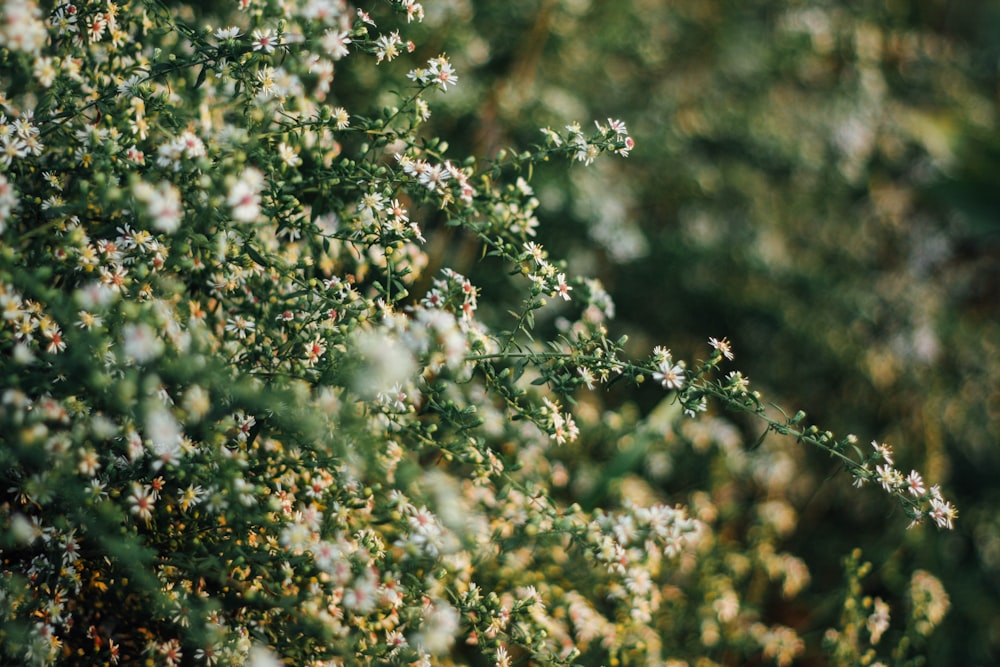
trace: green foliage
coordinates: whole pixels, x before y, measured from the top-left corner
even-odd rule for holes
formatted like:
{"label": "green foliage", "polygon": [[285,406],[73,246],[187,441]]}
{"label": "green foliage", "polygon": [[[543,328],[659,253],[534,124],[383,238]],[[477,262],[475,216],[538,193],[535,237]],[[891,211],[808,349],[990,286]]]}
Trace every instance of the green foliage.
{"label": "green foliage", "polygon": [[[889,603],[861,592],[862,565],[851,559],[842,616],[828,611],[845,593],[823,576],[807,594],[811,564],[794,550],[810,527],[808,497],[825,488],[815,471],[844,470],[855,486],[869,485],[910,521],[951,528],[957,513],[941,493],[935,459],[928,477],[896,467],[891,446],[831,432],[765,399],[737,369],[728,338],[691,345],[677,308],[769,319],[832,355],[831,328],[800,301],[851,278],[839,299],[845,312],[867,288],[861,273],[895,237],[873,213],[866,226],[885,236],[838,238],[839,248],[805,246],[812,232],[798,231],[806,266],[830,265],[828,276],[799,271],[786,249],[796,207],[816,204],[818,183],[830,187],[823,215],[841,216],[864,187],[875,143],[858,148],[856,96],[870,93],[878,30],[835,11],[837,32],[812,34],[821,14],[773,14],[764,4],[733,10],[551,2],[483,6],[398,0],[352,7],[339,0],[183,5],[156,2],[58,4],[46,14],[29,0],[7,0],[0,35],[0,76],[4,91],[0,149],[0,430],[0,655],[16,664],[513,664],[787,664],[820,656],[822,630],[831,660],[875,662],[879,653],[857,643],[859,626],[898,663],[914,658],[949,606],[938,581],[924,570],[882,581],[895,609],[909,590],[909,623],[885,628]],[[789,77],[819,109],[828,67],[847,48],[857,49],[859,74],[826,116],[774,105]],[[938,145],[895,126],[884,151],[888,174]],[[787,393],[808,397],[809,374],[825,372],[800,345],[801,369],[772,376]],[[715,292],[702,282],[735,241],[732,261],[750,277]],[[637,145],[619,116],[636,128],[670,128],[645,142],[663,153],[623,163]],[[718,61],[685,77],[658,45]],[[609,333],[617,310],[606,283],[625,298],[630,336]],[[764,266],[787,277],[789,293],[765,297]],[[582,127],[569,112],[590,107],[604,120]],[[830,420],[856,406],[822,399]],[[754,35],[777,25],[779,38],[765,49]],[[651,343],[667,332],[685,355]],[[620,74],[605,90],[592,87],[605,70]],[[641,225],[627,213],[641,205],[654,213]],[[842,485],[862,509],[876,501]],[[662,188],[627,183],[654,173]],[[832,368],[852,368],[844,351]],[[582,277],[592,266],[608,280]]]}

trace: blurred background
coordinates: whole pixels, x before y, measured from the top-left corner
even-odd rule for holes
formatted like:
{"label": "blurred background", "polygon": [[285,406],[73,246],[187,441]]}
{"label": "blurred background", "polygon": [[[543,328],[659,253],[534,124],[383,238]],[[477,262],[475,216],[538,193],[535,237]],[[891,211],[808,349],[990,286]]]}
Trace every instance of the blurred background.
{"label": "blurred background", "polygon": [[[1000,2],[912,0],[770,2],[746,0],[444,0],[427,4],[425,55],[449,54],[461,85],[434,100],[433,131],[449,139],[453,157],[542,143],[539,127],[617,118],[625,121],[637,145],[630,159],[605,158],[591,167],[561,162],[535,169],[531,182],[541,203],[539,240],[555,255],[570,258],[570,273],[600,277],[618,304],[611,334],[627,333],[637,356],[662,343],[687,360],[705,357],[707,336],[729,336],[738,357],[733,365],[790,414],[801,407],[822,428],[890,443],[901,469],[919,468],[960,507],[957,529],[947,534],[925,526],[906,531],[907,519],[889,508],[877,489],[858,493],[826,457],[808,451],[805,465],[815,473],[810,493],[796,501],[800,522],[787,547],[809,562],[817,603],[841,580],[840,560],[858,545],[877,567],[869,585],[893,590],[913,568],[926,568],[942,578],[954,605],[945,623],[929,643],[931,665],[988,665],[1000,663],[1000,323]],[[628,409],[649,412],[663,395],[632,392]],[[815,609],[818,627],[835,621],[836,609]],[[752,443],[755,426],[731,415]],[[622,398],[609,392],[602,396],[612,410]],[[476,278],[488,294],[491,277]]]}

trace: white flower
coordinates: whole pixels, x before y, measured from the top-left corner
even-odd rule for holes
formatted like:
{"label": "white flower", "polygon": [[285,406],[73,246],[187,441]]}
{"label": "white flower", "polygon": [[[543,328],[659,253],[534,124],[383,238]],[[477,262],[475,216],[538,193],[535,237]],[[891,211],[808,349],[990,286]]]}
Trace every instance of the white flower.
{"label": "white flower", "polygon": [[228,205],[232,208],[232,214],[234,219],[240,222],[252,222],[257,219],[260,212],[260,202],[259,191],[264,181],[263,173],[252,167],[248,167],[242,173],[238,181],[230,188],[227,200]]}
{"label": "white flower", "polygon": [[680,389],[683,385],[685,381],[685,369],[682,363],[674,364],[669,356],[659,363],[657,371],[653,373],[653,379],[659,382],[666,389]]}
{"label": "white flower", "polygon": [[435,83],[445,92],[448,86],[457,84],[458,78],[455,74],[452,66],[445,56],[439,56],[438,58],[432,59],[428,62],[429,68],[427,79]]}
{"label": "white flower", "polygon": [[237,26],[232,26],[225,28],[221,28],[215,31],[214,36],[220,40],[224,40],[235,39],[241,35],[240,30]]}
{"label": "white flower", "polygon": [[179,228],[182,214],[182,208],[179,190],[169,182],[163,181],[156,188],[144,182],[139,182],[133,189],[133,193],[137,200],[145,204],[148,214],[153,220],[153,224],[158,230],[168,233],[173,233]]}
{"label": "white flower", "polygon": [[301,164],[303,162],[295,149],[284,142],[280,142],[277,147],[278,156],[284,163],[290,167],[295,167]]}
{"label": "white flower", "polygon": [[136,324],[126,324],[123,329],[123,351],[126,357],[140,364],[154,359],[162,352],[163,344],[151,326],[143,322]]}
{"label": "white flower", "polygon": [[173,465],[179,461],[181,453],[181,442],[185,434],[169,410],[161,406],[156,406],[146,417],[146,436],[149,440],[149,446],[157,460],[156,468],[165,463]]}
{"label": "white flower", "polygon": [[333,60],[339,60],[347,56],[349,53],[347,46],[353,42],[349,36],[349,32],[345,30],[340,31],[328,30],[323,34],[321,44]]}
{"label": "white flower", "polygon": [[246,667],[282,667],[282,663],[270,649],[259,645],[255,645],[250,652],[246,663]]}
{"label": "white flower", "polygon": [[254,30],[253,37],[253,43],[252,47],[254,51],[263,51],[267,53],[273,53],[280,40],[280,36],[276,35],[274,31],[270,29],[260,30]]}
{"label": "white flower", "polygon": [[459,629],[459,615],[457,610],[445,601],[438,600],[434,603],[429,603],[425,610],[425,616],[420,630],[413,643],[422,650],[435,655],[441,655],[448,651],[455,640],[455,636]]}
{"label": "white flower", "polygon": [[412,353],[399,339],[388,332],[375,330],[366,330],[358,333],[355,338],[353,349],[363,362],[363,367],[356,372],[353,382],[355,390],[364,397],[373,398],[380,393],[386,393],[392,390],[393,386],[405,384],[417,370],[417,363]]}

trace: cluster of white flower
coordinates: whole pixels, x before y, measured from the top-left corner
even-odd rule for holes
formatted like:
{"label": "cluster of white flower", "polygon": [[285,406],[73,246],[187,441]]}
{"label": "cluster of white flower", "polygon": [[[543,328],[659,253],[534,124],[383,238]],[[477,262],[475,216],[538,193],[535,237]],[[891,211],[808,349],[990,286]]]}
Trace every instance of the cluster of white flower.
{"label": "cluster of white flower", "polygon": [[408,74],[408,78],[413,81],[422,85],[436,85],[443,91],[447,91],[448,86],[457,84],[458,78],[448,58],[444,54],[437,57],[429,59],[425,68],[419,68],[411,70]]}
{"label": "cluster of white flower", "polygon": [[662,387],[669,390],[677,390],[683,388],[685,381],[685,365],[683,361],[674,361],[670,351],[660,346],[656,346],[653,351],[653,362],[657,369],[652,375],[653,379],[661,384]]}
{"label": "cluster of white flower", "polygon": [[[46,17],[28,0],[6,0],[0,34],[0,81],[17,83],[0,96],[0,350],[10,365],[0,403],[0,427],[12,444],[0,450],[0,543],[15,546],[0,565],[0,661],[180,664],[435,664],[470,651],[472,662],[571,664],[585,652],[626,662],[665,663],[675,654],[657,635],[679,609],[697,611],[704,645],[757,654],[783,665],[802,649],[796,633],[757,621],[755,602],[738,597],[740,577],[754,578],[794,597],[810,578],[803,562],[775,548],[797,522],[793,507],[776,499],[750,510],[719,506],[764,487],[778,495],[793,473],[783,458],[742,453],[739,433],[721,419],[675,430],[622,411],[605,412],[595,385],[651,378],[688,409],[703,410],[716,364],[732,357],[728,340],[711,339],[712,359],[692,371],[660,346],[643,365],[624,361],[626,339],[607,338],[615,304],[599,280],[577,278],[533,240],[540,221],[530,168],[558,155],[589,164],[601,154],[627,155],[634,145],[622,121],[610,119],[589,136],[575,123],[562,134],[546,129],[547,145],[480,163],[449,158],[447,144],[425,132],[430,93],[458,84],[452,61],[442,54],[404,76],[393,63],[416,51],[405,36],[426,12],[419,1],[396,0],[359,11],[344,0],[238,1],[231,8],[166,11],[157,3],[57,2]],[[730,458],[705,468],[744,476],[690,494],[691,513],[650,482],[679,469],[676,446],[689,438],[695,454]],[[928,503],[935,523],[950,527],[955,510],[915,472],[903,479],[882,445],[876,476],[888,490]],[[489,268],[467,268],[468,246],[453,257],[430,255],[450,243],[452,231],[481,246]],[[726,398],[751,401],[747,380],[735,372],[717,386]],[[753,543],[714,539],[736,532],[725,514],[754,520]],[[534,328],[549,303],[555,335],[547,343]],[[503,313],[508,289],[524,299],[512,322]],[[396,88],[400,107],[362,108]],[[385,89],[359,90],[371,76],[386,77]],[[927,602],[925,616],[939,621],[940,605]]]}
{"label": "cluster of white flower", "polygon": [[[954,506],[944,499],[938,485],[932,485],[928,490],[919,471],[913,470],[904,477],[903,473],[893,466],[894,461],[892,449],[884,443],[872,441],[873,455],[874,460],[884,462],[876,467],[876,478],[885,491],[890,492],[904,491],[918,501],[925,501],[930,505],[925,515],[941,528],[952,529],[958,514]],[[913,522],[919,522],[919,518]]]}

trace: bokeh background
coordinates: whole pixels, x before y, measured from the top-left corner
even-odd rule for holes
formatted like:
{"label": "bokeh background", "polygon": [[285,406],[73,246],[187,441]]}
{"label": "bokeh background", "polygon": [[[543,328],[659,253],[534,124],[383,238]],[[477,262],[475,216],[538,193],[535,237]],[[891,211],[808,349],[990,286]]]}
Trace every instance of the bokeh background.
{"label": "bokeh background", "polygon": [[[451,154],[488,155],[541,143],[540,127],[614,117],[626,122],[638,145],[629,160],[605,160],[592,166],[541,165],[530,180],[541,202],[539,239],[557,255],[569,257],[571,273],[599,276],[618,304],[612,334],[627,333],[636,355],[662,343],[683,358],[705,357],[707,336],[729,336],[737,352],[736,366],[789,415],[800,408],[820,427],[892,444],[900,469],[918,468],[955,500],[961,513],[955,532],[913,528],[873,490],[857,492],[828,459],[811,451],[806,458],[814,483],[797,504],[801,522],[788,547],[808,560],[816,592],[837,587],[841,559],[859,544],[875,565],[871,591],[892,590],[912,568],[926,568],[942,577],[954,606],[928,647],[930,665],[988,665],[1000,663],[1000,311],[1000,88],[1000,3],[983,1],[905,0],[855,2],[714,0],[454,0],[427,4],[427,56],[446,51],[456,65],[461,85],[435,102],[433,130],[451,141]],[[605,393],[601,399],[612,409],[654,410],[659,395]],[[468,255],[468,271],[475,273],[475,249],[441,233],[431,240]],[[730,414],[752,443],[757,425]],[[834,614],[816,593],[817,624]],[[476,277],[489,293],[491,276]]]}

